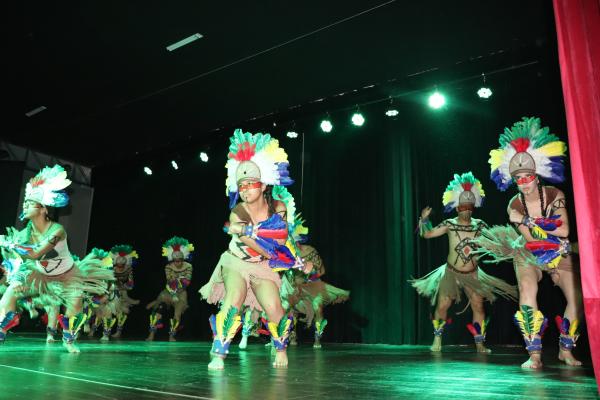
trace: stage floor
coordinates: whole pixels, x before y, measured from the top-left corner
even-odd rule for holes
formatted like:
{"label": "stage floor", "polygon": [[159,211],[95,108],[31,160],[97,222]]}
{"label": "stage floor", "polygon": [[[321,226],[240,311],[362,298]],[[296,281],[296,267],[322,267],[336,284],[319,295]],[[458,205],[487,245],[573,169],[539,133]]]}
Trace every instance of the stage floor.
{"label": "stage floor", "polygon": [[80,342],[81,354],[67,354],[60,343],[46,345],[41,335],[11,334],[6,343],[0,347],[0,399],[88,399],[225,399],[230,400],[259,398],[263,400],[304,399],[457,399],[598,399],[597,387],[589,359],[584,367],[569,367],[556,361],[556,353],[546,352],[544,356],[545,368],[541,371],[524,371],[518,366],[524,359],[523,349],[512,347],[493,347],[494,353],[490,355],[477,355],[470,347],[450,346],[439,356],[432,355],[426,346],[363,345],[353,344],[324,344],[323,349],[313,349],[309,344],[291,347],[289,351],[289,369],[277,370],[270,367],[269,351],[260,343],[251,343],[245,352],[233,345],[224,371],[207,371],[209,342],[169,342],[113,341],[108,343],[86,340]]}

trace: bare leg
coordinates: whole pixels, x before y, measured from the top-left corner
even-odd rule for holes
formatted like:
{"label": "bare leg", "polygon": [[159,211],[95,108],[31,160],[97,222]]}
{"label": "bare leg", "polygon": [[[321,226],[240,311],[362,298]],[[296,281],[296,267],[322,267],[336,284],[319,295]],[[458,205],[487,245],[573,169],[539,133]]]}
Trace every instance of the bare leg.
{"label": "bare leg", "polygon": [[[436,308],[434,314],[434,318],[437,319],[447,320],[447,313],[449,309],[453,303],[453,300],[448,297],[439,297],[437,303]],[[442,348],[442,335],[435,335],[432,345],[429,349],[433,352],[441,352]]]}
{"label": "bare leg", "polygon": [[[173,318],[178,327],[181,320],[183,314],[187,308],[187,292],[183,292],[179,295],[178,300],[175,304],[174,309],[174,314]],[[174,342],[176,341],[175,336],[176,332],[171,331],[169,335],[169,341]]]}
{"label": "bare leg", "polygon": [[58,316],[60,311],[60,307],[56,306],[45,306],[44,308],[46,312],[48,317],[47,328],[47,340],[46,338],[47,343],[51,343],[56,341],[54,335],[57,331],[58,320]]}
{"label": "bare leg", "polygon": [[[465,288],[465,292],[469,298],[473,315],[472,321],[477,322],[480,326],[484,326],[485,316],[484,301],[483,297],[471,290]],[[483,342],[475,342],[477,353],[491,353],[491,350],[487,348]]]}
{"label": "bare leg", "polygon": [[[237,272],[223,268],[222,272],[224,281],[225,291],[225,297],[223,301],[221,309],[224,310],[229,310],[230,307],[234,307],[238,310],[240,310],[247,293],[247,288],[245,279]],[[217,356],[212,356],[212,361],[208,364],[208,368],[214,370],[220,370],[224,369],[224,359]]]}
{"label": "bare leg", "polygon": [[[579,275],[571,271],[560,270],[559,275],[553,275],[553,279],[557,285],[562,291],[565,297],[567,304],[564,313],[564,317],[569,319],[569,321],[581,320],[583,314],[582,295]],[[583,364],[574,357],[571,351],[560,348],[558,359],[571,366],[579,366]]]}
{"label": "bare leg", "polygon": [[[259,303],[267,315],[269,321],[279,323],[284,315],[284,311],[282,307],[279,295],[279,290],[274,282],[267,280],[263,280],[252,286],[252,290],[253,290]],[[273,363],[273,367],[278,368],[286,368],[288,364],[287,353],[285,349],[277,352]]]}
{"label": "bare leg", "polygon": [[[71,302],[67,307],[66,313],[66,317],[71,318],[75,317],[82,312],[83,303],[81,297]],[[63,340],[63,344],[69,353],[79,353],[80,351],[78,347],[74,343],[68,343]],[[76,337],[77,335],[77,331],[71,333]]]}
{"label": "bare leg", "polygon": [[[538,287],[538,283],[541,278],[541,272],[537,267],[526,265],[516,264],[515,269],[519,291],[519,306],[526,305],[533,308],[534,312],[538,310],[537,297]],[[530,358],[520,366],[523,368],[538,369],[542,367],[541,353],[530,353]]]}
{"label": "bare leg", "polygon": [[[313,305],[315,312],[315,327],[317,324],[322,324],[324,319],[323,314],[323,310],[322,301],[317,302],[319,303],[313,304]],[[320,337],[319,333],[315,333],[315,339],[313,344],[313,348],[321,348]]]}

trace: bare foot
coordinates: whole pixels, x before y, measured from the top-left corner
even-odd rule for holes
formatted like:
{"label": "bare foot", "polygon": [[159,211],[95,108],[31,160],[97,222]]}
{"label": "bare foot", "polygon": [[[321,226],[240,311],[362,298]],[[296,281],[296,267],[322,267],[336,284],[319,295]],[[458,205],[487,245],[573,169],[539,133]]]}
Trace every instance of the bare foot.
{"label": "bare foot", "polygon": [[69,353],[80,353],[80,351],[78,347],[73,343],[69,343],[63,342],[63,346],[66,348]]}
{"label": "bare foot", "polygon": [[177,341],[174,336],[169,336],[169,342],[175,342]]}
{"label": "bare foot", "polygon": [[521,368],[526,369],[538,369],[542,368],[543,365],[541,359],[541,354],[530,354],[530,358],[524,363],[521,366]]}
{"label": "bare foot", "polygon": [[118,331],[111,336],[114,338],[120,338],[121,336],[121,331]]}
{"label": "bare foot", "polygon": [[247,348],[247,344],[248,338],[247,336],[242,336],[242,338],[238,346],[239,346],[240,349],[245,350]]}
{"label": "bare foot", "polygon": [[560,348],[558,357],[560,361],[562,361],[566,364],[570,366],[581,366],[582,362],[574,358],[571,351],[566,351],[561,349]]}
{"label": "bare foot", "polygon": [[213,357],[211,361],[208,365],[208,369],[213,370],[223,370],[224,368],[224,359],[223,359],[219,357]]}
{"label": "bare foot", "polygon": [[46,342],[48,343],[52,343],[56,342],[56,339],[51,335],[47,335]]}
{"label": "bare foot", "polygon": [[431,351],[434,352],[441,352],[442,350],[442,340],[441,336],[434,336],[434,340],[430,348]]}
{"label": "bare foot", "polygon": [[146,337],[145,341],[154,341],[154,334],[155,336],[154,332],[151,332],[147,338]]}
{"label": "bare foot", "polygon": [[288,360],[286,351],[277,351],[275,357],[275,359],[273,363],[273,367],[276,368],[287,368],[288,364]]}
{"label": "bare foot", "polygon": [[105,342],[109,341],[110,339],[110,337],[106,335],[103,335],[100,339],[100,341]]}
{"label": "bare foot", "polygon": [[483,353],[488,354],[492,352],[491,349],[487,348],[483,343],[476,343],[476,349],[478,353]]}

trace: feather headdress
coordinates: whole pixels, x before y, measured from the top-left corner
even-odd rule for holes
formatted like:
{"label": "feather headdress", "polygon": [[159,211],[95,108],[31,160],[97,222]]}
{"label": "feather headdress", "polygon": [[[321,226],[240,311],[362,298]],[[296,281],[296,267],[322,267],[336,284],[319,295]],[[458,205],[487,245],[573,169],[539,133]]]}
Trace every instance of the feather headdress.
{"label": "feather headdress", "polygon": [[496,184],[499,190],[504,191],[513,183],[512,177],[520,172],[529,172],[534,173],[552,183],[558,183],[564,181],[564,167],[563,162],[566,155],[566,144],[558,139],[554,134],[549,133],[549,127],[541,127],[541,122],[539,118],[531,117],[523,117],[521,121],[517,122],[510,128],[505,128],[499,139],[500,148],[490,151],[491,178]]}
{"label": "feather headdress", "polygon": [[466,172],[461,175],[455,174],[453,180],[448,185],[443,195],[444,212],[449,213],[461,204],[473,204],[477,207],[481,207],[485,198],[485,194],[481,182],[475,178],[472,172]]}
{"label": "feather headdress", "polygon": [[189,261],[194,250],[194,246],[186,239],[180,237],[174,236],[163,244],[162,251],[162,255],[172,262],[174,252],[182,252],[184,260]]}
{"label": "feather headdress", "polygon": [[117,245],[113,246],[110,250],[112,260],[114,264],[122,264],[123,259],[125,259],[125,266],[133,266],[139,257],[138,253],[135,251],[131,245],[121,244],[123,245]]}
{"label": "feather headdress", "polygon": [[67,173],[59,164],[52,167],[45,167],[32,178],[28,181],[25,191],[25,201],[30,200],[51,207],[63,207],[67,205],[69,201],[69,197],[63,190],[72,183],[67,177]]}

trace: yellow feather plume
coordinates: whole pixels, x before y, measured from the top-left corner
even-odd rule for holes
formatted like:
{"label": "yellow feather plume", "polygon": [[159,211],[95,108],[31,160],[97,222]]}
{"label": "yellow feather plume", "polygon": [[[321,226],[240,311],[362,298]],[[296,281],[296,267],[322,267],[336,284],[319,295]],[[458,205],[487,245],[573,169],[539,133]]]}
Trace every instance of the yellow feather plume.
{"label": "yellow feather plume", "polygon": [[542,325],[544,321],[544,316],[541,312],[541,311],[538,310],[534,313],[533,322],[532,334],[537,334],[540,332]]}
{"label": "yellow feather plume", "polygon": [[503,149],[495,149],[490,151],[490,158],[488,162],[490,163],[491,169],[493,171],[500,167],[504,160],[504,156],[505,150]]}
{"label": "yellow feather plume", "polygon": [[548,268],[552,269],[557,268],[563,256],[559,255],[549,263],[546,264]]}
{"label": "yellow feather plume", "polygon": [[267,144],[263,150],[269,159],[275,162],[287,162],[288,160],[287,155],[283,149],[279,147],[278,140],[274,139]]}
{"label": "yellow feather plume", "polygon": [[537,149],[535,149],[548,157],[554,157],[563,156],[566,154],[567,148],[565,143],[561,141],[555,141],[547,144]]}
{"label": "yellow feather plume", "polygon": [[524,336],[528,336],[530,335],[529,328],[526,324],[524,319],[524,315],[521,311],[517,311],[515,314],[515,318],[521,331]]}
{"label": "yellow feather plume", "polygon": [[534,238],[542,239],[546,239],[548,236],[547,237],[547,232],[543,230],[543,229],[536,225],[534,225],[531,229],[531,233]]}
{"label": "yellow feather plume", "polygon": [[579,321],[576,319],[571,322],[568,334],[570,335],[568,336],[578,336],[577,333],[579,325]]}

